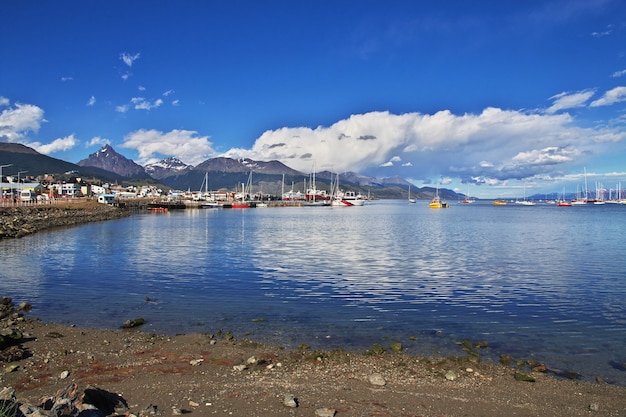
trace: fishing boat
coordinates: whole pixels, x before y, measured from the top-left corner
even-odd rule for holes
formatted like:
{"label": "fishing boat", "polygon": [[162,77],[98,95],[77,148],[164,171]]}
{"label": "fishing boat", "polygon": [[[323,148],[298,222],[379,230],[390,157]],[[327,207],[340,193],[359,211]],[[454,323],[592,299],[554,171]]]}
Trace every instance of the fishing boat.
{"label": "fishing boat", "polygon": [[331,204],[330,197],[325,190],[318,190],[316,186],[315,177],[315,170],[313,170],[312,177],[310,182],[311,186],[310,188],[306,190],[305,197],[304,206],[328,206]]}
{"label": "fishing boat", "polygon": [[429,204],[429,207],[432,208],[436,209],[441,208],[449,208],[448,203],[444,201],[439,197],[438,192],[438,183],[437,185],[436,191],[435,195]]}

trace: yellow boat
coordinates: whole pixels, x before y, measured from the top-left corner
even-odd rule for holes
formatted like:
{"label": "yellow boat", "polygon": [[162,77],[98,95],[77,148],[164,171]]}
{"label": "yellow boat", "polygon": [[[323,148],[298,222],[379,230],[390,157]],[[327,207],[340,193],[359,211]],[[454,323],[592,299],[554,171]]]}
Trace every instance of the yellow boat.
{"label": "yellow boat", "polygon": [[429,204],[429,207],[432,208],[436,209],[441,208],[448,208],[449,206],[447,202],[441,200],[438,194],[438,185],[437,183],[436,193],[435,195]]}
{"label": "yellow boat", "polygon": [[507,201],[505,200],[495,200],[493,203],[493,205],[507,205]]}
{"label": "yellow boat", "polygon": [[430,203],[429,202],[429,207],[432,208],[448,208],[449,206],[447,202],[443,201],[437,196],[436,195]]}

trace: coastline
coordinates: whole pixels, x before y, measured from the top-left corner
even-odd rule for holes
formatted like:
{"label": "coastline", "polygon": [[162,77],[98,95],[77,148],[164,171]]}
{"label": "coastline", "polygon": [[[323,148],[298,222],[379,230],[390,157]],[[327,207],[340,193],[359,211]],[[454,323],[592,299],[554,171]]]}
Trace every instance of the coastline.
{"label": "coastline", "polygon": [[116,219],[130,215],[130,211],[109,205],[97,203],[93,200],[82,200],[78,202],[62,202],[51,204],[43,204],[19,206],[10,206],[0,207],[0,239],[13,238],[18,238],[48,229],[73,226],[86,223]]}
{"label": "coastline", "polygon": [[105,415],[151,416],[158,410],[159,415],[312,416],[378,416],[496,416],[511,415],[526,416],[549,415],[553,416],[624,415],[626,411],[626,387],[555,378],[542,372],[524,371],[534,382],[516,378],[516,368],[470,361],[468,357],[431,358],[391,351],[370,354],[341,351],[287,350],[226,334],[192,334],[171,336],[143,333],[140,326],[117,330],[88,329],[42,322],[23,310],[12,309],[2,320],[3,334],[14,334],[9,329],[19,332],[20,338],[9,345],[23,349],[24,357],[2,364],[0,387],[11,387],[20,403],[35,406],[70,387],[80,392],[96,389],[123,399],[125,406]]}

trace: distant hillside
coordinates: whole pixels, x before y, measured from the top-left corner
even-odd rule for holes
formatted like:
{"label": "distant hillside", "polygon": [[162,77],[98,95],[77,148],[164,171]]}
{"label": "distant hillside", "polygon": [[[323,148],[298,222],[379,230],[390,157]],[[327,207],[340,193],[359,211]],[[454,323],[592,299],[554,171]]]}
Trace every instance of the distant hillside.
{"label": "distant hillside", "polygon": [[9,164],[11,165],[2,169],[2,175],[18,175],[16,173],[26,171],[21,175],[32,176],[36,176],[46,174],[62,174],[75,171],[84,176],[101,178],[106,181],[118,181],[123,179],[116,174],[93,167],[81,167],[76,164],[65,161],[44,155],[31,148],[21,144],[0,142],[0,164],[4,165]]}
{"label": "distant hillside", "polygon": [[109,145],[106,145],[98,151],[88,156],[89,157],[78,162],[78,165],[82,167],[95,167],[112,172],[124,178],[141,179],[152,178],[146,172],[144,168],[140,165],[118,153]]}

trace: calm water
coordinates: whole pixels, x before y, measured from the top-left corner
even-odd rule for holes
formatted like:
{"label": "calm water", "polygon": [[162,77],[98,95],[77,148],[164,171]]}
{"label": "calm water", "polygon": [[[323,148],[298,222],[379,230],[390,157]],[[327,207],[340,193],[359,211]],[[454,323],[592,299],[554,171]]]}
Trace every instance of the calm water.
{"label": "calm water", "polygon": [[431,210],[422,202],[385,201],[354,208],[279,208],[236,210],[190,210],[160,214],[140,214],[120,220],[87,225],[0,242],[3,255],[0,276],[0,294],[34,304],[33,315],[49,321],[103,328],[118,328],[127,319],[143,317],[149,321],[144,331],[168,333],[231,331],[237,335],[294,347],[302,342],[318,348],[346,347],[360,350],[398,340],[414,354],[462,354],[455,342],[464,339],[490,342],[482,357],[496,361],[500,354],[546,362],[549,368],[580,373],[589,379],[597,376],[626,386],[626,205],[612,205],[583,207],[462,205],[454,203],[449,210]]}

